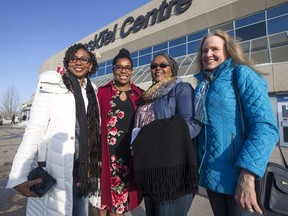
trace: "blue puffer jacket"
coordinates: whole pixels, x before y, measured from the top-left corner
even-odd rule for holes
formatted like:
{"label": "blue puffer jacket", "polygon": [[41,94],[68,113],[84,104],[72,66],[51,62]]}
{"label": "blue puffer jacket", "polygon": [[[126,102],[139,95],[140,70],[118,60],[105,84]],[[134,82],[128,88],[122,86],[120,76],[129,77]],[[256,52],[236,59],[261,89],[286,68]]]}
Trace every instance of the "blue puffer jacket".
{"label": "blue puffer jacket", "polygon": [[199,125],[194,123],[193,93],[194,91],[191,85],[186,82],[182,82],[181,78],[177,78],[177,84],[168,92],[154,102],[154,106],[155,116],[156,119],[163,119],[170,118],[175,115],[181,115],[187,123],[189,130],[191,138],[195,138],[199,133],[201,129]]}
{"label": "blue puffer jacket", "polygon": [[[199,185],[215,192],[233,195],[234,193],[241,168],[251,171],[258,177],[262,177],[264,173],[266,164],[269,160],[272,151],[279,138],[278,131],[271,107],[270,100],[267,91],[267,83],[263,78],[247,66],[243,65],[237,66],[230,57],[224,62],[220,66],[217,70],[213,72],[214,79],[209,86],[205,103],[207,122],[203,128],[199,136],[199,142],[198,153],[200,166],[199,168],[200,174]],[[244,139],[241,127],[241,117],[233,86],[233,72],[237,72],[239,91],[244,114],[244,120],[248,137]],[[199,80],[203,79],[203,71],[195,75]]]}

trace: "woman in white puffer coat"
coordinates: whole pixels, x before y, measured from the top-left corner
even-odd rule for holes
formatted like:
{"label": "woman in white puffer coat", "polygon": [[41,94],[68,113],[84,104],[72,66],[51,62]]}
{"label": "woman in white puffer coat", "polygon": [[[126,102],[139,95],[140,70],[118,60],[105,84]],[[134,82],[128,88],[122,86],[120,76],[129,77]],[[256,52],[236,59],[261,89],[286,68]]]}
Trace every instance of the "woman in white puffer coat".
{"label": "woman in white puffer coat", "polygon": [[[23,139],[15,156],[7,185],[7,188],[14,188],[23,195],[28,197],[28,201],[26,211],[26,215],[39,215],[43,216],[50,215],[56,216],[83,215],[88,215],[88,201],[87,194],[97,189],[93,188],[89,182],[90,178],[94,180],[100,177],[100,169],[98,165],[101,159],[101,143],[99,139],[99,120],[98,103],[96,97],[96,86],[92,84],[88,76],[96,72],[98,65],[95,56],[82,44],[76,44],[68,48],[65,54],[64,61],[65,73],[62,75],[54,71],[48,71],[40,74],[39,80],[31,110],[30,119],[25,132]],[[37,148],[40,143],[47,145],[46,156],[46,165],[45,170],[55,178],[57,182],[55,186],[44,196],[40,198],[30,189],[32,185],[39,183],[42,179],[37,179],[32,181],[28,181],[27,177],[30,171],[37,166]]]}

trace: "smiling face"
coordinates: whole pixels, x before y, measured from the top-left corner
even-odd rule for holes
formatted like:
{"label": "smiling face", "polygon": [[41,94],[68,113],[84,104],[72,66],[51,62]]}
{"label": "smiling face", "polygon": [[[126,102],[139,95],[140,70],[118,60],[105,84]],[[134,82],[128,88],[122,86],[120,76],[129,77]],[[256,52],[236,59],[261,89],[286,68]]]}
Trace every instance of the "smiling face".
{"label": "smiling face", "polygon": [[121,86],[130,85],[130,83],[132,75],[132,67],[131,62],[129,59],[125,58],[119,58],[113,68],[113,71],[115,84]]}
{"label": "smiling face", "polygon": [[163,56],[159,55],[155,57],[151,64],[150,69],[151,67],[151,72],[152,80],[156,83],[160,82],[161,81],[166,78],[172,77],[173,75],[171,68],[167,60]]}
{"label": "smiling face", "polygon": [[90,57],[87,51],[83,49],[79,49],[75,54],[75,55],[70,58],[69,63],[69,68],[72,74],[74,74],[80,81],[82,83],[84,79],[92,67],[92,65],[90,61]]}
{"label": "smiling face", "polygon": [[223,39],[217,36],[213,35],[209,36],[208,36],[203,44],[202,49],[202,60],[203,68],[206,70],[211,71],[218,67],[221,64],[228,58],[228,55],[225,47],[225,43]]}

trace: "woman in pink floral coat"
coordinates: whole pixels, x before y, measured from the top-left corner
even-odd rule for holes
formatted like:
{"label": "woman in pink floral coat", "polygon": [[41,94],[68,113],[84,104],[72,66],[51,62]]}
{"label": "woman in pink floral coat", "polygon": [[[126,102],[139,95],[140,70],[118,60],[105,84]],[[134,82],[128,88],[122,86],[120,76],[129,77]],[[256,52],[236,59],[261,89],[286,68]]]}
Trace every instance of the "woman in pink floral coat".
{"label": "woman in pink floral coat", "polygon": [[98,96],[101,118],[102,150],[102,173],[100,185],[101,189],[101,204],[99,214],[100,216],[105,215],[109,212],[109,215],[122,215],[130,210],[132,210],[140,204],[142,198],[138,194],[136,185],[133,185],[133,171],[131,153],[130,147],[131,133],[134,123],[134,114],[136,109],[137,109],[139,97],[141,96],[142,90],[133,84],[131,82],[133,63],[130,57],[128,50],[122,48],[119,53],[113,60],[113,68],[114,80],[98,88]]}

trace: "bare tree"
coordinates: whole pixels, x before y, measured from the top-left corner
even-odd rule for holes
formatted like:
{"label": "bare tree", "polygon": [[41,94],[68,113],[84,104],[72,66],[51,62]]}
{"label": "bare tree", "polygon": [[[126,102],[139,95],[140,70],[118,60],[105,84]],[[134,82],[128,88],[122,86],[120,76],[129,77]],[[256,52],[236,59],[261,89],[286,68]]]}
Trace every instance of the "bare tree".
{"label": "bare tree", "polygon": [[0,107],[1,105],[1,110],[4,116],[4,117],[9,119],[11,116],[17,112],[19,104],[19,95],[14,86],[12,85],[10,86],[8,86],[6,92],[2,95],[1,102]]}

